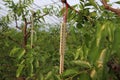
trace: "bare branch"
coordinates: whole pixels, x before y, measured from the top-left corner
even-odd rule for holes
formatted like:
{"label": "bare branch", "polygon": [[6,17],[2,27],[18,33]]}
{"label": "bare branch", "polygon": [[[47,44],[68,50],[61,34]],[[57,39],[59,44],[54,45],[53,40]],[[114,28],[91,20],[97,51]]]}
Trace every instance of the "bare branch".
{"label": "bare branch", "polygon": [[31,22],[27,22],[27,24],[31,24]]}
{"label": "bare branch", "polygon": [[101,0],[101,3],[102,1],[104,8],[105,6],[105,9],[109,10],[115,13],[119,16],[120,16],[120,9],[116,9],[108,5],[106,0]]}
{"label": "bare branch", "polygon": [[17,20],[17,16],[14,14],[15,19],[16,27],[17,28],[20,30],[22,29],[19,27],[18,26]]}
{"label": "bare branch", "polygon": [[[50,13],[46,13],[42,15],[37,17],[38,18],[34,19],[39,21],[39,19],[47,15],[48,14]],[[35,17],[36,17],[36,16],[35,15]]]}
{"label": "bare branch", "polygon": [[81,13],[68,4],[67,0],[62,0],[60,1],[68,6],[68,8],[69,8],[77,13]]}
{"label": "bare branch", "polygon": [[67,1],[65,0],[61,0],[62,3],[67,3]]}

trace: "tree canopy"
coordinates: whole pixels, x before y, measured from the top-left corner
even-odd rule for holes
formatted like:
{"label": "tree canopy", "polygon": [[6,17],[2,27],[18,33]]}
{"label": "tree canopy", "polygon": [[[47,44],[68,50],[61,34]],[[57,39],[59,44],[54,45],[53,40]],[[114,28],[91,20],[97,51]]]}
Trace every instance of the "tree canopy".
{"label": "tree canopy", "polygon": [[[72,6],[66,1],[62,0],[68,7],[67,19],[66,28],[67,28],[66,35],[66,41],[64,59],[64,70],[62,74],[59,74],[60,56],[59,52],[60,44],[60,31],[61,23],[57,23],[51,19],[52,24],[46,22],[46,18],[55,17],[59,18],[60,22],[63,22],[63,19],[65,11],[65,7],[58,6],[54,6],[54,5],[42,8],[38,5],[34,3],[34,0],[19,0],[17,3],[12,0],[3,0],[4,4],[8,10],[8,15],[0,17],[0,80],[119,80],[120,78],[120,35],[119,37],[120,31],[120,9],[112,7],[109,0],[101,0],[102,5],[100,5],[94,0],[79,0],[79,4]],[[39,7],[35,11],[31,6],[33,5]],[[120,4],[120,1],[117,1],[116,4]]]}

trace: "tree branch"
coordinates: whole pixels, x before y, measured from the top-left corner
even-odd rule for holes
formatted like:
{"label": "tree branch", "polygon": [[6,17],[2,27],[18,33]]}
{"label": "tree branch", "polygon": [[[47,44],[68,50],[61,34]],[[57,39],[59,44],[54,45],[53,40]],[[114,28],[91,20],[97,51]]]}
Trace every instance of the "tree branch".
{"label": "tree branch", "polygon": [[119,16],[120,16],[120,9],[116,9],[108,5],[106,0],[101,0],[102,3],[105,8],[105,9],[109,10],[113,12]]}
{"label": "tree branch", "polygon": [[17,20],[17,16],[14,14],[15,19],[16,27],[17,28],[20,30],[22,29],[19,27],[18,26]]}
{"label": "tree branch", "polygon": [[24,14],[23,13],[24,22],[23,35],[23,47],[26,48],[27,42],[27,35],[26,37],[27,33],[27,27],[28,23],[27,25],[27,20]]}
{"label": "tree branch", "polygon": [[34,16],[37,17],[35,20],[38,20],[43,17],[47,15],[48,14],[50,13],[46,13],[40,16]]}
{"label": "tree branch", "polygon": [[62,0],[60,1],[68,6],[68,8],[69,8],[77,13],[81,13],[75,9],[68,4],[67,0]]}

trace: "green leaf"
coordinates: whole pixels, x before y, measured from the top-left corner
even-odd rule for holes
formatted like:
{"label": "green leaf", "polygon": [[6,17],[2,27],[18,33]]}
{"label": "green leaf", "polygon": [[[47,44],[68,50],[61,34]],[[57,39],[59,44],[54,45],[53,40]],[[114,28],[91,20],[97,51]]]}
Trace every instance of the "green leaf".
{"label": "green leaf", "polygon": [[90,77],[94,80],[96,80],[97,77],[97,73],[95,69],[93,68],[90,74]]}
{"label": "green leaf", "polygon": [[118,1],[114,3],[120,4],[120,1]]}
{"label": "green leaf", "polygon": [[82,47],[81,47],[77,49],[75,56],[75,60],[77,60],[80,56],[81,61],[84,57],[83,56],[83,51]]}
{"label": "green leaf", "polygon": [[95,11],[93,12],[91,12],[90,15],[92,17],[96,17],[97,16],[97,12]]}
{"label": "green leaf", "polygon": [[105,25],[106,25],[105,31],[102,32],[103,37],[104,36],[108,36],[109,41],[112,42],[113,42],[114,38],[114,33],[116,28],[112,22],[107,21]]}
{"label": "green leaf", "polygon": [[61,80],[59,75],[54,75],[54,80]]}
{"label": "green leaf", "polygon": [[46,80],[50,80],[52,77],[53,75],[51,70],[50,73],[49,71],[45,79]]}
{"label": "green leaf", "polygon": [[65,77],[72,76],[78,73],[78,70],[74,69],[67,69],[67,70],[63,72],[62,76]]}
{"label": "green leaf", "polygon": [[90,3],[97,9],[98,9],[98,7],[95,1],[96,0],[89,0]]}
{"label": "green leaf", "polygon": [[22,13],[23,9],[22,8],[18,8],[20,9],[17,9],[17,15],[20,17]]}
{"label": "green leaf", "polygon": [[16,77],[19,77],[24,67],[23,63],[22,65],[21,63],[18,67],[16,74]]}
{"label": "green leaf", "polygon": [[18,52],[20,49],[20,48],[15,47],[11,50],[10,55],[10,56],[14,56],[14,54]]}
{"label": "green leaf", "polygon": [[104,67],[103,66],[104,62],[106,58],[106,53],[107,49],[105,47],[101,52],[99,57],[97,61],[98,63],[98,68]]}
{"label": "green leaf", "polygon": [[87,68],[91,68],[92,67],[90,63],[86,61],[76,60],[71,62],[73,62],[73,63],[81,67]]}
{"label": "green leaf", "polygon": [[106,27],[106,24],[104,24],[100,27],[101,26],[98,26],[96,36],[96,44],[98,48],[100,45],[101,40]]}
{"label": "green leaf", "polygon": [[38,68],[39,67],[39,63],[38,59],[35,59],[34,62],[35,67]]}
{"label": "green leaf", "polygon": [[96,40],[92,40],[94,41],[90,44],[92,45],[89,50],[88,53],[88,60],[92,63],[94,63],[97,59],[99,56],[99,49],[100,48],[96,47],[96,42],[95,44]]}
{"label": "green leaf", "polygon": [[24,49],[20,54],[19,52],[18,59],[21,59],[23,55],[24,55],[26,51]]}
{"label": "green leaf", "polygon": [[43,74],[39,73],[38,80],[45,80]]}
{"label": "green leaf", "polygon": [[29,73],[32,78],[33,75],[33,65],[34,64],[30,63],[29,68]]}
{"label": "green leaf", "polygon": [[113,51],[115,54],[116,52],[119,57],[120,57],[120,53],[119,55],[120,51],[120,28],[116,28],[114,35],[113,47]]}
{"label": "green leaf", "polygon": [[79,79],[82,80],[91,80],[91,79],[88,73],[84,73],[80,74],[80,75]]}

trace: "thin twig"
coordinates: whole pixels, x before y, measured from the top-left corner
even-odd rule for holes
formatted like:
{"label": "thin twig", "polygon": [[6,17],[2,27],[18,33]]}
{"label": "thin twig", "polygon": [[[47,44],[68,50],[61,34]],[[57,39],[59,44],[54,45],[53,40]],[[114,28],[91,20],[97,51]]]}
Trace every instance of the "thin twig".
{"label": "thin twig", "polygon": [[17,20],[17,16],[14,14],[15,19],[16,27],[17,28],[20,30],[22,29],[19,27],[18,26]]}
{"label": "thin twig", "polygon": [[68,6],[68,8],[69,8],[77,13],[81,13],[68,4],[67,0],[62,0],[60,1]]}

